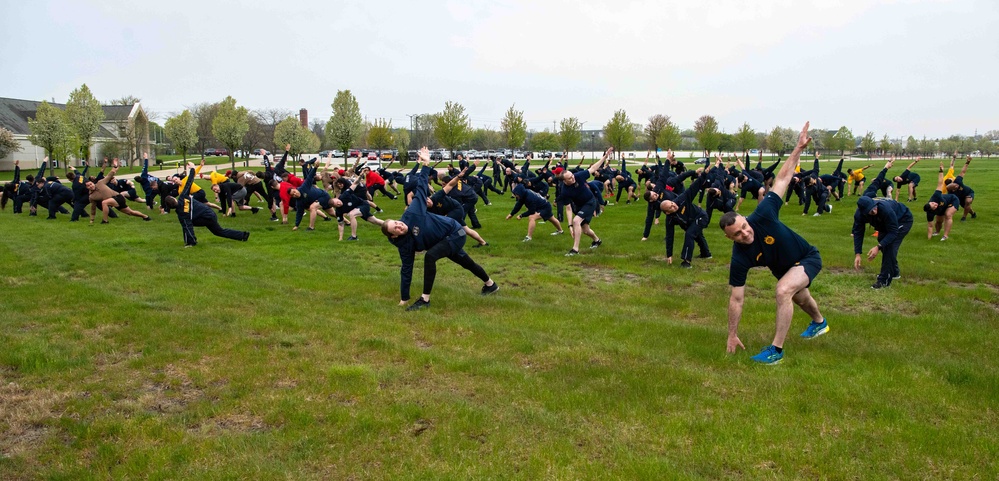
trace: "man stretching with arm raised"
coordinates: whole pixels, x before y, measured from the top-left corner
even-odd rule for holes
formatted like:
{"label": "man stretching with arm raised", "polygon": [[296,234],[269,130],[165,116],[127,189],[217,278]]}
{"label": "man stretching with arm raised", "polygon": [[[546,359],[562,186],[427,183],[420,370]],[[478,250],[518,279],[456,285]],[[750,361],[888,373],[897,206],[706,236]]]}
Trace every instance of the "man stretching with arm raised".
{"label": "man stretching with arm raised", "polygon": [[757,362],[770,365],[780,362],[783,357],[783,345],[792,320],[794,304],[798,304],[813,320],[800,337],[811,339],[828,332],[829,328],[808,288],[822,267],[818,250],[777,219],[784,195],[800,159],[800,154],[812,139],[808,136],[809,125],[807,121],[800,134],[795,148],[777,175],[772,188],[748,218],[731,211],[721,217],[720,226],[728,238],[734,241],[730,271],[731,296],[728,311],[728,332],[727,352],[734,353],[737,347],[745,348],[738,336],[738,327],[742,314],[747,273],[751,267],[767,266],[778,280],[776,287],[776,331],[772,344],[751,358]]}

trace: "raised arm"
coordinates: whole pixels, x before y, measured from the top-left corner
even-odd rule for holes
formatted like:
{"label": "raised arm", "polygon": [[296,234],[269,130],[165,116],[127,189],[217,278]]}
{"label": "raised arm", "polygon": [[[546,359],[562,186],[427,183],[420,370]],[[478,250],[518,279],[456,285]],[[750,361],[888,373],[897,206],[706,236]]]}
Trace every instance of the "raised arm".
{"label": "raised arm", "polygon": [[779,197],[783,198],[794,172],[800,161],[800,156],[802,152],[812,140],[808,135],[809,123],[807,121],[799,135],[797,143],[784,165],[780,170],[775,178],[772,191],[776,193]]}
{"label": "raised arm", "polygon": [[601,159],[593,163],[588,169],[588,170],[591,175],[595,174],[613,153],[613,147],[609,147],[605,152]]}
{"label": "raised arm", "polygon": [[47,166],[48,156],[45,156],[39,169],[34,178],[36,179],[35,181],[37,182],[37,179],[42,178],[44,175],[45,170]]}
{"label": "raised arm", "polygon": [[938,182],[936,190],[943,192],[944,188],[944,168],[942,162],[939,166],[938,173]]}
{"label": "raised arm", "polygon": [[907,166],[906,170],[911,170],[921,159],[922,158],[918,157],[916,159]]}
{"label": "raised arm", "polygon": [[195,174],[195,170],[192,166],[189,170],[182,190],[179,195],[180,198],[190,195],[190,191],[192,186],[194,182]]}
{"label": "raised arm", "polygon": [[967,171],[969,166],[972,159],[971,155],[969,154],[966,159],[965,163],[961,171],[960,177],[964,177]]}

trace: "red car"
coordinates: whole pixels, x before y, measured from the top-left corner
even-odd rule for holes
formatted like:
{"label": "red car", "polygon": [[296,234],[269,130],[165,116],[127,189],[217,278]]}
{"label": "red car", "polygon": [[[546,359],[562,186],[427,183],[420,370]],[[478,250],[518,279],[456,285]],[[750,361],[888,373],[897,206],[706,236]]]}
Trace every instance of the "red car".
{"label": "red car", "polygon": [[347,158],[348,157],[360,157],[360,151],[356,149],[350,149],[348,152]]}
{"label": "red car", "polygon": [[368,160],[378,160],[378,157],[376,153],[372,151],[373,152],[369,152],[366,158]]}

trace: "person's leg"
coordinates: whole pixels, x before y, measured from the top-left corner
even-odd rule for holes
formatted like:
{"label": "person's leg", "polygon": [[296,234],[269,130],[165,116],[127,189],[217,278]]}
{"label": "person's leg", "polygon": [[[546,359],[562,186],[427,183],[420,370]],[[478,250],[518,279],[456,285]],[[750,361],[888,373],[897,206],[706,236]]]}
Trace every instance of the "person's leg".
{"label": "person's leg", "polygon": [[360,213],[359,209],[354,209],[347,215],[350,217],[351,233],[351,237],[357,238],[357,229],[358,225],[357,218]]}
{"label": "person's leg", "polygon": [[424,282],[422,300],[429,302],[436,276],[436,264],[439,259],[451,256],[451,244],[445,239],[436,244],[428,249],[424,255]]}
{"label": "person's leg", "polygon": [[117,201],[113,198],[109,198],[104,200],[101,204],[102,211],[103,215],[102,222],[106,223],[109,222],[109,212],[112,205],[117,205]]}
{"label": "person's leg", "polygon": [[467,216],[469,220],[469,223],[473,229],[479,229],[482,227],[477,217],[476,212],[475,206],[476,202],[476,197],[462,202],[463,207]]}
{"label": "person's leg", "polygon": [[[969,214],[973,214],[972,204],[973,202],[973,197],[967,196],[963,205],[964,208],[961,220],[965,220]],[[50,211],[51,213],[51,208]]]}
{"label": "person's leg", "polygon": [[207,228],[212,234],[216,236],[240,241],[245,240],[249,233],[246,232],[223,228],[218,222],[215,217],[208,219],[199,219],[200,222],[196,225],[202,225]]}
{"label": "person's leg", "polygon": [[944,221],[944,229],[943,238],[949,238],[949,236],[953,221],[953,217],[957,210],[957,209],[951,206],[947,209]]}
{"label": "person's leg", "polygon": [[583,231],[581,226],[583,221],[583,217],[577,215],[573,217],[572,222],[573,250],[578,251],[579,249],[582,233]]}
{"label": "person's leg", "polygon": [[545,220],[552,223],[556,230],[557,231],[551,235],[554,235],[563,231],[562,226],[559,220],[552,215],[548,215],[550,216]]}
{"label": "person's leg", "polygon": [[149,218],[149,216],[143,213],[134,210],[128,207],[125,207],[118,210],[128,215],[138,217],[145,219]]}
{"label": "person's leg", "polygon": [[692,259],[693,255],[694,240],[697,236],[696,225],[690,225],[684,232],[684,240],[680,255],[681,260],[688,265]]}
{"label": "person's leg", "polygon": [[528,230],[527,235],[528,239],[533,237],[533,233],[535,229],[537,220],[540,218],[540,214],[535,213],[529,216]]}
{"label": "person's leg", "polygon": [[591,238],[595,242],[601,241],[600,240],[597,235],[590,227],[590,223],[581,224],[582,233],[586,235]]}
{"label": "person's leg", "polygon": [[776,330],[774,339],[772,344],[778,348],[782,348],[793,317],[793,307],[796,303],[816,322],[822,321],[817,304],[811,296],[807,288],[810,282],[803,266],[798,265],[791,268],[778,282],[776,288]]}

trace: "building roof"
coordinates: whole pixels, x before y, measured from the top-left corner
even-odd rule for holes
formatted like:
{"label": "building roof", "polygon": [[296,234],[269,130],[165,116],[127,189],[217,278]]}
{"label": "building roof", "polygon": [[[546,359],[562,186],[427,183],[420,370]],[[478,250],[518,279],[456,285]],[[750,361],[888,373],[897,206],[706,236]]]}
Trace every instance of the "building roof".
{"label": "building roof", "polygon": [[[4,127],[16,135],[30,135],[30,129],[28,123],[28,118],[35,118],[40,101],[5,98],[0,97],[0,127]],[[118,122],[127,120],[135,108],[137,104],[123,106],[113,105],[102,105],[106,121]],[[116,137],[102,125],[95,137],[100,138],[112,138]],[[65,104],[51,103],[52,105],[65,110]]]}

